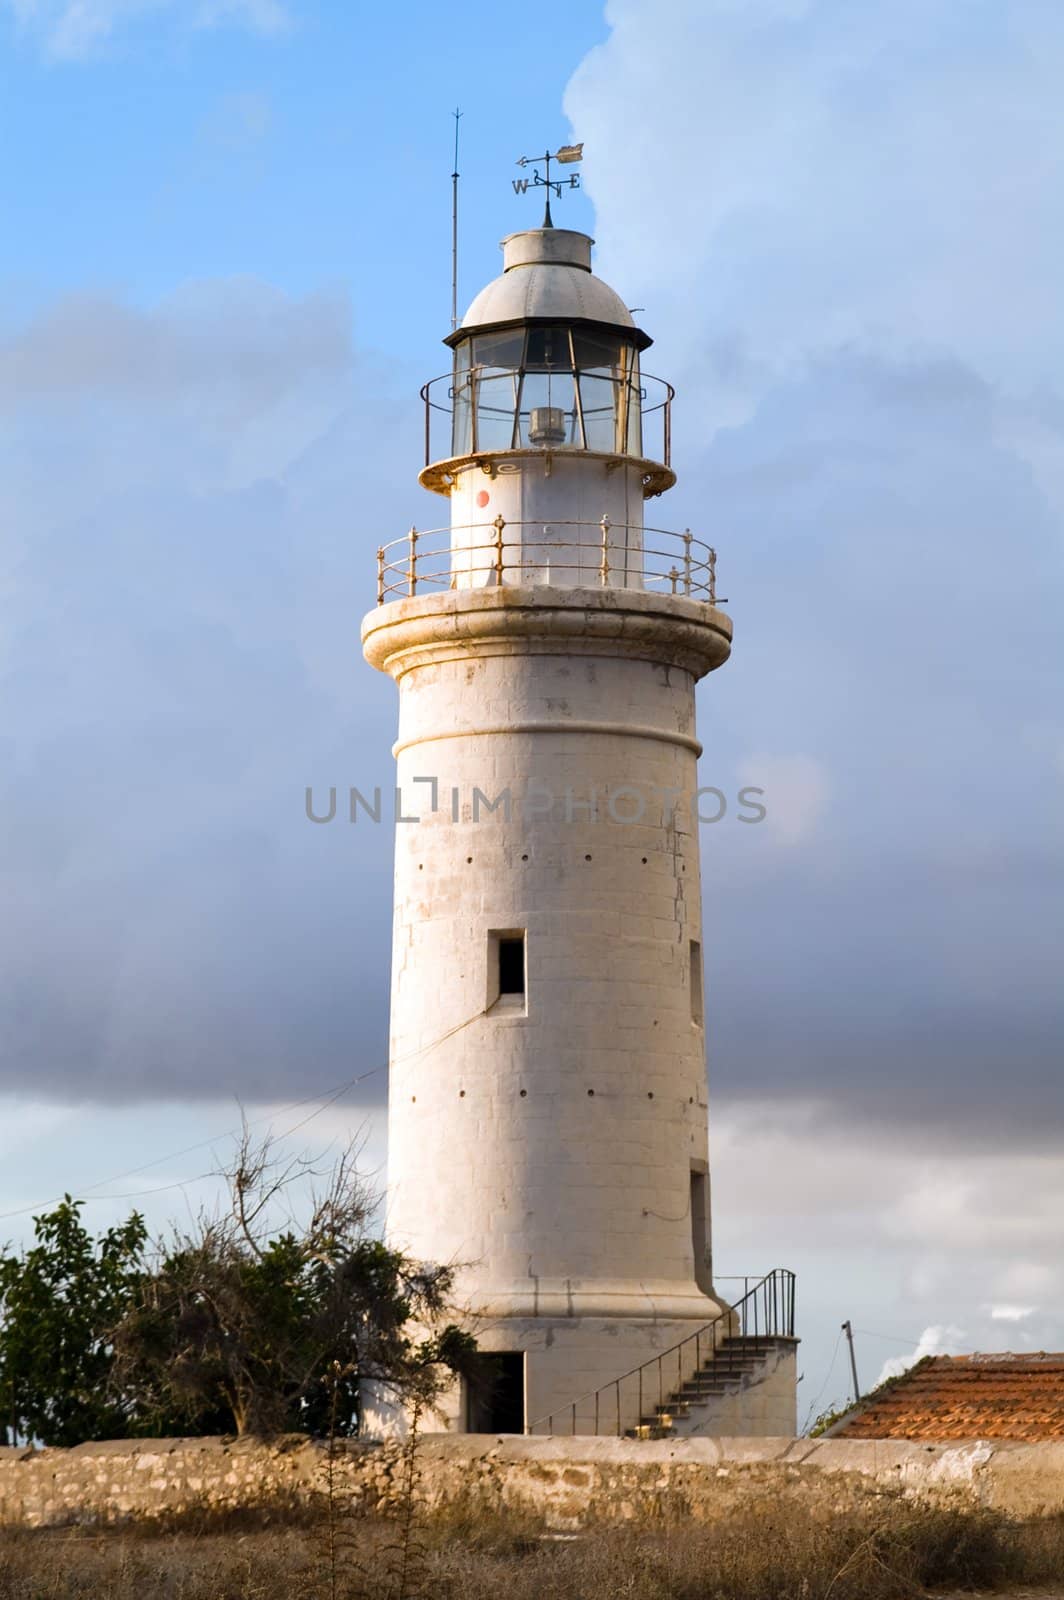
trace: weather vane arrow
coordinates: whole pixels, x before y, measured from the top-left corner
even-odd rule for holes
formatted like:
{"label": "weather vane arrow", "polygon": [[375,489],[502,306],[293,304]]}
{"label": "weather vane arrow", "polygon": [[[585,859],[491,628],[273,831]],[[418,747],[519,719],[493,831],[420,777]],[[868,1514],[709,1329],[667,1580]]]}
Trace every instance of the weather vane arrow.
{"label": "weather vane arrow", "polygon": [[562,179],[551,179],[550,166],[552,160],[562,165],[574,165],[582,160],[583,143],[562,146],[554,153],[547,151],[542,156],[532,157],[523,156],[515,163],[523,169],[533,163],[544,163],[546,175],[541,175],[536,165],[531,178],[523,177],[512,181],[515,194],[524,194],[531,188],[542,187],[547,190],[544,227],[553,227],[550,205],[550,198],[552,191],[560,200],[563,188],[576,189],[580,187],[580,174],[575,172]]}

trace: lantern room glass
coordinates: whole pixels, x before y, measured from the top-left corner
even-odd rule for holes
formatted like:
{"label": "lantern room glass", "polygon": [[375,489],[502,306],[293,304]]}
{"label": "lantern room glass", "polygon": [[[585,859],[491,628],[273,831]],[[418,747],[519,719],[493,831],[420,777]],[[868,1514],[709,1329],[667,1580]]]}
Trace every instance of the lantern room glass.
{"label": "lantern room glass", "polygon": [[633,343],[604,330],[582,330],[561,323],[470,335],[455,346],[452,388],[452,456],[519,448],[576,449],[640,458],[642,453],[641,393],[638,351]]}

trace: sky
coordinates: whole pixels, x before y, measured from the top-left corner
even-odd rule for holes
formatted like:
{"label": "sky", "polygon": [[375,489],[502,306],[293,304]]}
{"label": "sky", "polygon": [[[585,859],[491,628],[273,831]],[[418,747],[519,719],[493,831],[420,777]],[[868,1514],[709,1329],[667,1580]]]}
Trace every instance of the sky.
{"label": "sky", "polygon": [[846,1398],[840,1322],[854,1322],[862,1384],[919,1351],[1064,1347],[1062,883],[1064,502],[1064,116],[1064,14],[1049,0],[898,0],[890,7],[794,0],[575,0],[547,41],[520,9],[369,6],[294,0],[0,0],[0,592],[0,1237],[25,1238],[32,1211],[66,1189],[89,1196],[88,1220],[101,1227],[137,1203],[158,1223],[211,1192],[210,1170],[241,1105],[315,1150],[364,1127],[368,1162],[383,1170],[391,838],[377,829],[305,822],[305,787],[390,784],[395,691],[360,660],[358,622],[373,601],[376,545],[444,518],[420,488],[420,384],[447,367],[453,109],[462,107],[460,302],[499,271],[498,238],[539,218],[511,186],[517,156],[583,139],[584,189],[561,200],[555,218],[597,237],[596,265],[655,338],[646,365],[677,385],[673,455],[681,478],[653,519],[712,541],[737,634],[732,661],[698,691],[703,784],[764,786],[769,815],[763,827],[706,826],[702,836],[716,1258],[724,1274],[796,1268],[802,1329],[800,1421]]}

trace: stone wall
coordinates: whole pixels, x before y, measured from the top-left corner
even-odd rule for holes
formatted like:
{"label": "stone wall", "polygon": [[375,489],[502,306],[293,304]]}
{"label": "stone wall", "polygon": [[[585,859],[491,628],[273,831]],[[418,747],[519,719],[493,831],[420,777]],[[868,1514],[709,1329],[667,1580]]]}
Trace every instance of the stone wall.
{"label": "stone wall", "polygon": [[[1064,1510],[1064,1442],[935,1445],[890,1441],[699,1439],[640,1442],[608,1438],[534,1438],[429,1435],[419,1443],[419,1498],[436,1507],[452,1502],[535,1513],[560,1530],[577,1528],[593,1520],[621,1520],[674,1512],[708,1522],[764,1497],[792,1497],[804,1508],[831,1511],[871,1495],[896,1492],[938,1499],[959,1497],[1023,1517]],[[48,1526],[253,1508],[288,1511],[312,1507],[321,1489],[324,1448],[299,1437],[267,1445],[210,1439],[131,1441],[88,1444],[72,1450],[0,1450],[0,1525]],[[402,1457],[399,1445],[344,1445],[338,1467],[343,1490],[363,1510],[384,1509],[395,1503]]]}

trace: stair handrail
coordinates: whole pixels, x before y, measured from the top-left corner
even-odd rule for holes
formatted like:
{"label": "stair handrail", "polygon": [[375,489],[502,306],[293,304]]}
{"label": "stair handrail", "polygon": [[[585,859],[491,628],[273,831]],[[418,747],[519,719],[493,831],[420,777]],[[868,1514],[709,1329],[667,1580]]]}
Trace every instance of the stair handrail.
{"label": "stair handrail", "polygon": [[[622,1435],[620,1386],[631,1378],[638,1378],[638,1415],[641,1423],[643,1415],[644,1373],[657,1368],[659,1409],[664,1405],[663,1364],[673,1356],[677,1358],[677,1391],[683,1386],[683,1351],[693,1343],[695,1347],[695,1373],[701,1368],[701,1341],[711,1336],[710,1354],[717,1349],[716,1328],[723,1322],[739,1317],[740,1337],[766,1338],[794,1338],[795,1289],[796,1275],[791,1269],[777,1268],[766,1274],[733,1305],[727,1305],[712,1319],[679,1342],[597,1389],[586,1392],[565,1405],[560,1411],[553,1411],[526,1425],[525,1432],[529,1436],[544,1423],[548,1423],[548,1435],[554,1433],[554,1419],[569,1413],[571,1421],[570,1433],[576,1435],[577,1409],[589,1402],[594,1402],[594,1434],[598,1436],[602,1397],[613,1394],[615,1400],[616,1436]],[[747,1314],[751,1308],[753,1313],[753,1334],[746,1332]],[[765,1328],[759,1327],[763,1302]]]}

